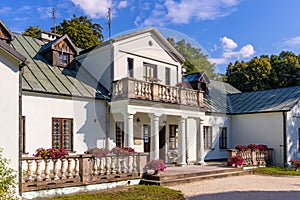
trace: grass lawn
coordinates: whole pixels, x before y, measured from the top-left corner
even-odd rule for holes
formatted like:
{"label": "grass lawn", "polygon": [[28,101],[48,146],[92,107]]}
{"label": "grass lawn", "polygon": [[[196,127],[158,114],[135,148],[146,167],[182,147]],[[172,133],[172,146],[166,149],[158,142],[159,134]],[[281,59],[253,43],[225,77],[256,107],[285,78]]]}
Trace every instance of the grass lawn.
{"label": "grass lawn", "polygon": [[300,171],[296,171],[292,168],[284,168],[276,166],[271,166],[273,167],[269,167],[257,168],[253,170],[255,174],[256,173],[264,174],[275,175],[283,175],[296,176],[300,176]]}
{"label": "grass lawn", "polygon": [[106,200],[112,200],[116,199],[121,200],[156,200],[183,200],[185,199],[183,194],[179,191],[173,190],[159,186],[138,185],[136,186],[132,186],[130,187],[126,190],[118,190],[110,192],[103,191],[97,191],[90,193],[77,194],[57,197],[55,198],[50,198],[53,200],[71,200],[75,199],[90,200],[99,200],[97,199]]}

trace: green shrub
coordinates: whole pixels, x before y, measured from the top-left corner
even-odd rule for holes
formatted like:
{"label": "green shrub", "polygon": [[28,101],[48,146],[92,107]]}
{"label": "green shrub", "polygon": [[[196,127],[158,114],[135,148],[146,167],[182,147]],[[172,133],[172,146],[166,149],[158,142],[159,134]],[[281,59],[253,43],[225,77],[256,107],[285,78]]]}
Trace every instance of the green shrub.
{"label": "green shrub", "polygon": [[10,161],[7,159],[2,157],[3,148],[0,148],[0,200],[9,199],[15,199],[14,194],[15,196],[16,184],[16,172],[12,169],[8,167],[8,165]]}

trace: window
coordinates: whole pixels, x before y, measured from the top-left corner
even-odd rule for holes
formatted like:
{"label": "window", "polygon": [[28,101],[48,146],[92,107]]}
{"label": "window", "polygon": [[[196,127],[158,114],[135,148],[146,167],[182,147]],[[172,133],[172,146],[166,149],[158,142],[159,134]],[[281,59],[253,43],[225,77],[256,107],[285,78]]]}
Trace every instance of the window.
{"label": "window", "polygon": [[22,138],[22,153],[25,153],[25,135],[26,137],[25,132],[25,116],[22,116],[22,122],[21,120],[22,125],[21,123]]}
{"label": "window", "polygon": [[119,147],[124,147],[124,122],[116,122],[116,146]]}
{"label": "window", "polygon": [[57,148],[64,148],[69,151],[72,151],[73,149],[73,119],[61,118],[52,118],[52,147]]}
{"label": "window", "polygon": [[226,149],[227,147],[227,129],[226,127],[222,127],[220,128],[219,143],[219,149]]}
{"label": "window", "polygon": [[212,127],[210,126],[203,126],[204,143],[204,148],[207,149],[211,149],[212,147]]}
{"label": "window", "polygon": [[127,58],[127,62],[128,76],[133,78],[134,76],[134,74],[133,71],[134,73],[133,68],[133,59],[131,58]]}
{"label": "window", "polygon": [[170,68],[166,67],[165,70],[165,83],[166,85],[170,85]]}
{"label": "window", "polygon": [[169,125],[169,142],[170,150],[175,149],[178,147],[178,125]]}
{"label": "window", "polygon": [[298,130],[298,151],[300,151],[300,127]]}
{"label": "window", "polygon": [[143,66],[143,80],[146,81],[151,81],[156,82],[157,80],[157,66],[152,64],[146,63],[144,63]]}
{"label": "window", "polygon": [[62,53],[64,52],[60,52],[59,55],[59,65],[61,66],[65,66],[69,64],[69,55],[67,54]]}

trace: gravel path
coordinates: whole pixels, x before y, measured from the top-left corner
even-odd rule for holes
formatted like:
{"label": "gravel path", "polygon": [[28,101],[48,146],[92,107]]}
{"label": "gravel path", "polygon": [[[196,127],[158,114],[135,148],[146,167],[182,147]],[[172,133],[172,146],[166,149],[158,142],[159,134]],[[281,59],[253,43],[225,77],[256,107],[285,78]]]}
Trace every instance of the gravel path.
{"label": "gravel path", "polygon": [[289,176],[279,177],[264,175],[248,175],[244,176],[235,176],[226,178],[209,180],[185,184],[174,186],[170,186],[171,189],[181,190],[187,199],[192,200],[200,199],[201,200],[253,200],[273,200],[300,199],[300,177]]}

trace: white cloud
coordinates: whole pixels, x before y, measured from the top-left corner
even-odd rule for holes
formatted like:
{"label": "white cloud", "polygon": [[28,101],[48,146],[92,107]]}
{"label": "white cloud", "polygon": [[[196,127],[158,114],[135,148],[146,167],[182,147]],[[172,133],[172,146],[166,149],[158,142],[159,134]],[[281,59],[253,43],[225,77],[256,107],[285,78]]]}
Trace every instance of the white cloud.
{"label": "white cloud", "polygon": [[298,37],[294,37],[283,42],[283,45],[291,48],[298,48],[300,45],[300,36],[296,36]]}
{"label": "white cloud", "polygon": [[239,3],[239,0],[180,0],[179,2],[174,0],[167,0],[165,1],[159,1],[155,3],[163,7],[164,8],[160,10],[160,14],[161,15],[157,16],[155,7],[148,17],[143,20],[147,23],[142,23],[141,26],[151,25],[152,26],[158,26],[157,22],[157,18],[160,18],[160,21],[163,21],[165,23],[158,23],[164,25],[169,23],[174,24],[186,24],[193,20],[199,21],[202,20],[210,20],[229,15],[237,9],[236,7]]}
{"label": "white cloud", "polygon": [[13,9],[10,7],[5,6],[0,9],[0,14],[7,14]]}
{"label": "white cloud", "polygon": [[81,7],[86,14],[92,18],[100,18],[105,17],[107,16],[108,8],[112,7],[112,0],[92,0],[94,1],[88,0],[71,0],[75,5]]}
{"label": "white cloud", "polygon": [[250,44],[248,44],[244,46],[239,50],[241,51],[225,51],[223,54],[224,57],[227,58],[235,58],[239,59],[244,58],[248,58],[252,56],[255,52],[254,47]]}
{"label": "white cloud", "polygon": [[[228,37],[225,36],[221,38],[220,39],[222,50],[222,56],[224,57],[218,58],[210,58],[209,61],[217,65],[220,64],[228,64],[229,62],[233,62],[237,60],[248,58],[249,58],[255,54],[255,50],[253,46],[254,45],[249,44],[245,45],[239,50],[234,51],[238,46],[238,44],[232,39]],[[300,37],[299,40],[300,42]]]}
{"label": "white cloud", "polygon": [[226,51],[230,51],[236,48],[238,47],[236,46],[238,46],[236,42],[235,42],[231,39],[225,36],[220,39],[220,40],[222,44],[223,49]]}
{"label": "white cloud", "polygon": [[120,1],[117,7],[118,7],[118,9],[126,8],[128,5],[127,1],[125,0],[121,1]]}

